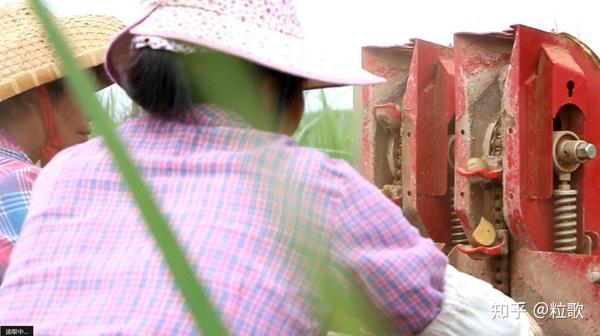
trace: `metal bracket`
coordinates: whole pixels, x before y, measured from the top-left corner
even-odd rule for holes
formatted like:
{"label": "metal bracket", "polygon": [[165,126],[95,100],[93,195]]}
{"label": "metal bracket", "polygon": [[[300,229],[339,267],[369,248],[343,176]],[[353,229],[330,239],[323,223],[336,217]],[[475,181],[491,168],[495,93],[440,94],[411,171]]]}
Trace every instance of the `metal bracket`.
{"label": "metal bracket", "polygon": [[481,260],[488,259],[495,256],[503,255],[507,255],[509,250],[508,243],[508,230],[498,230],[497,234],[500,238],[500,243],[492,247],[480,246],[473,247],[471,246],[460,244],[456,245],[457,249],[466,254],[473,259],[477,260]]}
{"label": "metal bracket", "polygon": [[489,170],[484,168],[480,168],[468,171],[460,167],[456,169],[458,173],[462,176],[469,177],[475,177],[482,178],[485,180],[493,181],[501,179],[502,174],[502,169],[496,170]]}

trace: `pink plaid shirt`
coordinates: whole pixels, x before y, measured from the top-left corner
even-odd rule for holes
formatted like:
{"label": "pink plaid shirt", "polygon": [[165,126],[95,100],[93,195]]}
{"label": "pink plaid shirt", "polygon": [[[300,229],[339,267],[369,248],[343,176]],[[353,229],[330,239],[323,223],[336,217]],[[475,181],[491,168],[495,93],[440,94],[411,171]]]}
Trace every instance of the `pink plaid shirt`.
{"label": "pink plaid shirt", "polygon": [[34,165],[22,149],[6,131],[0,129],[0,284],[2,281],[4,272],[8,266],[12,250],[20,231],[28,209],[32,187],[35,180],[41,168]]}
{"label": "pink plaid shirt", "polygon": [[[145,116],[129,122],[119,128],[123,137],[201,280],[232,334],[243,335],[308,335],[321,333],[323,327],[317,314],[316,293],[307,275],[313,265],[298,243],[298,237],[310,237],[311,248],[330,254],[337,263],[354,274],[385,317],[403,334],[421,331],[439,312],[443,299],[444,272],[447,260],[429,239],[424,239],[406,220],[399,209],[344,162],[330,159],[318,150],[300,147],[290,137],[254,130],[217,109],[205,106],[194,109],[194,122],[166,122]],[[198,333],[156,245],[147,230],[133,201],[101,140],[96,139],[63,151],[42,171],[35,184],[29,213],[0,291],[0,321],[6,325],[34,325],[36,335],[75,335],[110,334],[133,335],[190,335]]]}

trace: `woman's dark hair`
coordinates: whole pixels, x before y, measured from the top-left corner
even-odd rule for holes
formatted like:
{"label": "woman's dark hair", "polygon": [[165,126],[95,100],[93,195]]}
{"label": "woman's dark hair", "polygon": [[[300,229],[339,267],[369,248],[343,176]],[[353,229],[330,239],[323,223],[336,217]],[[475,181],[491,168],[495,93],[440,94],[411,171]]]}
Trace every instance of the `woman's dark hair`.
{"label": "woman's dark hair", "polygon": [[[129,63],[125,65],[125,88],[131,98],[146,111],[154,116],[169,120],[181,120],[192,105],[202,103],[215,103],[209,93],[197,91],[207,90],[211,83],[206,83],[207,86],[197,86],[198,81],[215,81],[211,76],[202,76],[203,73],[211,73],[221,81],[231,82],[219,85],[231,85],[232,89],[228,92],[232,97],[241,90],[235,90],[237,78],[235,65],[231,66],[233,60],[246,66],[251,65],[255,73],[260,76],[270,76],[274,78],[279,88],[279,100],[278,109],[280,113],[294,96],[302,89],[303,79],[271,69],[254,64],[225,54],[213,53],[182,55],[168,51],[143,48],[132,52]],[[213,74],[216,71],[222,72],[222,76]],[[191,78],[193,76],[202,78]]]}

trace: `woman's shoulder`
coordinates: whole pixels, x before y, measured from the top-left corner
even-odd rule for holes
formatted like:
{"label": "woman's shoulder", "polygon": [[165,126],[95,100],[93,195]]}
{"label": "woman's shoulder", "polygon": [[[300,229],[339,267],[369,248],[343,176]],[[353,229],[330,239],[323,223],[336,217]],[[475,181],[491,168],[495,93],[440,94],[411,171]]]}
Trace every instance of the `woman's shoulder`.
{"label": "woman's shoulder", "polygon": [[295,178],[306,180],[308,179],[324,182],[330,184],[337,184],[342,183],[342,180],[361,178],[357,171],[345,160],[330,157],[328,154],[319,149],[303,146],[299,144],[294,140],[288,137],[282,137],[271,145],[274,149],[269,151],[269,155],[276,156],[281,160],[286,161],[286,166],[290,169],[295,171]]}
{"label": "woman's shoulder", "polygon": [[19,161],[11,161],[9,162],[5,162],[0,165],[0,192],[4,193],[10,190],[27,188],[31,188],[32,183],[37,177],[41,168],[33,164]]}

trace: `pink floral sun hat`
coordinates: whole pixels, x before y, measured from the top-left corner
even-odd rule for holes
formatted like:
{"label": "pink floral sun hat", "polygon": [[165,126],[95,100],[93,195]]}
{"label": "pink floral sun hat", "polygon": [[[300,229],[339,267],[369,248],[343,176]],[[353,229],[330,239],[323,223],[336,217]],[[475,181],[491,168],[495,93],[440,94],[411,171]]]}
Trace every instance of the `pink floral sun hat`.
{"label": "pink floral sun hat", "polygon": [[360,85],[380,83],[384,80],[369,73],[359,67],[344,66],[344,62],[340,62],[341,55],[332,50],[325,50],[305,38],[291,0],[142,0],[142,5],[148,10],[145,14],[116,37],[108,49],[106,65],[108,72],[117,83],[122,84],[121,68],[132,47],[132,39],[136,36],[152,36],[189,43],[240,57],[258,64],[307,79],[304,89],[310,89],[344,85]]}

